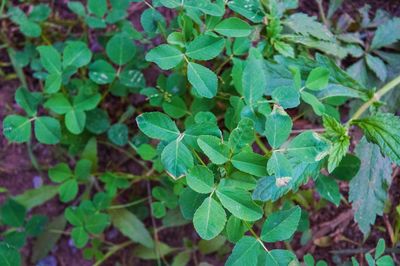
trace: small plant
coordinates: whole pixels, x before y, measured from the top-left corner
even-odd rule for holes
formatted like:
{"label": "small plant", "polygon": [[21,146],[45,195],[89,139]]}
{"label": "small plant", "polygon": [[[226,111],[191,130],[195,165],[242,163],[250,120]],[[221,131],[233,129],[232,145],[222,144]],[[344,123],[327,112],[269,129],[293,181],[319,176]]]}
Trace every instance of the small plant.
{"label": "small plant", "polygon": [[[51,8],[47,4],[15,6],[11,3],[1,5],[8,11],[0,17],[10,26],[17,27],[23,35],[1,34],[12,65],[22,85],[14,92],[18,109],[3,119],[3,133],[9,142],[27,143],[34,164],[50,184],[15,195],[8,194],[0,209],[0,221],[7,229],[1,233],[0,265],[21,265],[25,259],[18,254],[27,239],[35,238],[30,263],[36,263],[46,257],[62,235],[68,234],[76,248],[83,250],[84,257],[100,265],[121,250],[133,248],[133,259],[156,260],[158,265],[198,265],[197,254],[218,253],[226,265],[329,265],[323,260],[316,261],[312,255],[300,253],[291,245],[304,246],[313,239],[309,218],[315,200],[312,196],[307,198],[305,184],[311,184],[326,203],[351,205],[356,223],[366,240],[377,217],[383,214],[393,176],[392,166],[400,164],[400,118],[388,110],[383,100],[400,84],[398,65],[394,66],[386,49],[400,39],[394,29],[400,28],[399,18],[385,18],[383,23],[375,23],[365,16],[361,29],[375,34],[371,41],[355,38],[359,32],[348,33],[338,27],[333,15],[340,1],[332,1],[327,17],[320,1],[316,1],[323,21],[296,11],[299,2],[291,0],[180,1],[172,0],[88,0],[86,4],[69,0],[67,15]],[[199,238],[184,236],[178,248],[162,241],[163,230],[183,226],[191,223]],[[57,196],[65,209],[60,216],[27,215],[30,211]],[[364,257],[369,265],[394,265],[392,254],[385,255],[385,242],[380,238],[373,257],[369,252]],[[38,165],[31,148],[34,143],[59,155],[53,165]],[[378,79],[370,81],[354,70],[357,66],[373,71]],[[321,127],[299,128],[298,119],[313,121]],[[140,15],[140,25],[132,24],[130,11]],[[114,230],[128,239],[122,242],[110,236]],[[348,198],[343,194],[338,183],[349,185]],[[106,157],[116,151],[120,159],[116,163]],[[358,266],[357,258],[349,256],[345,261]],[[349,58],[363,58],[349,67]],[[15,46],[10,38],[23,38]],[[125,167],[130,160],[136,169]],[[378,12],[374,21],[379,21],[382,14]]]}

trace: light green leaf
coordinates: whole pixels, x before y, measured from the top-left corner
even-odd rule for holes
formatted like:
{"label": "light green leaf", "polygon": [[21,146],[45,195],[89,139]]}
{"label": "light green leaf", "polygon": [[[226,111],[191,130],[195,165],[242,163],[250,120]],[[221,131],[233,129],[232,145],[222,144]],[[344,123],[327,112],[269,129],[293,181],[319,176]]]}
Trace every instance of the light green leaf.
{"label": "light green leaf", "polygon": [[246,151],[244,151],[232,157],[231,161],[235,168],[246,173],[248,173],[259,177],[267,175],[266,167],[267,165],[267,159],[264,157],[258,154],[252,152]]}
{"label": "light green leaf", "polygon": [[290,180],[292,179],[293,171],[292,167],[288,159],[280,152],[273,152],[272,155],[268,161],[267,168],[267,170],[270,175],[274,175],[278,178],[283,178],[280,180]]}
{"label": "light green leaf", "polygon": [[283,210],[275,212],[268,216],[268,217],[262,228],[261,236],[260,236],[263,241],[271,243],[272,242],[280,241],[289,239],[294,233],[297,229],[300,220],[301,214],[301,207],[296,206],[288,210]]}
{"label": "light green leaf", "polygon": [[325,112],[325,106],[319,101],[317,97],[310,93],[303,91],[301,93],[301,99],[312,107],[316,115],[322,116]]}
{"label": "light green leaf", "polygon": [[230,186],[227,186],[220,183],[216,192],[217,195],[221,202],[224,207],[230,211],[233,215],[242,220],[249,221],[257,221],[263,216],[263,212],[260,206],[257,205],[252,199],[250,193],[242,189]]}
{"label": "light green leaf", "polygon": [[[248,105],[253,105],[257,103],[257,101],[261,99],[264,94],[267,85],[265,68],[264,61],[261,59],[250,57],[247,61],[244,69],[242,78],[243,94],[245,101]],[[260,73],[256,76],[255,73]]]}
{"label": "light green leaf", "polygon": [[123,146],[127,144],[128,143],[129,135],[129,130],[127,126],[124,124],[118,123],[111,126],[108,131],[107,134],[108,137],[111,142],[118,146]]}
{"label": "light green leaf", "polygon": [[317,180],[316,181],[316,187],[319,194],[325,199],[333,203],[338,207],[340,203],[341,197],[338,184],[336,182],[333,178],[320,174]]}
{"label": "light green leaf", "polygon": [[98,84],[102,85],[111,83],[115,78],[116,76],[116,72],[112,65],[105,61],[100,59],[92,63],[89,67],[89,76],[91,80]]}
{"label": "light green leaf", "polygon": [[267,139],[269,144],[275,149],[280,147],[289,137],[292,130],[293,123],[290,117],[283,109],[283,108],[275,105],[273,111],[266,117],[265,128],[265,135]]}
{"label": "light green leaf", "polygon": [[31,135],[31,122],[29,118],[17,115],[9,115],[4,119],[3,124],[3,133],[4,135],[9,141],[19,143],[27,142],[30,139]]}
{"label": "light green leaf", "polygon": [[308,162],[310,163],[319,161],[324,158],[328,154],[329,146],[328,144],[321,136],[314,132],[310,131],[306,131],[297,136],[291,141],[286,150],[289,156],[303,162]]}
{"label": "light green leaf", "polygon": [[392,180],[392,171],[390,159],[382,156],[378,145],[368,143],[364,137],[356,147],[355,152],[357,156],[361,159],[361,164],[360,169],[356,176],[350,181],[349,199],[352,204],[352,208],[354,212],[354,217],[365,237],[370,231],[370,225],[375,223],[376,215],[382,215],[386,201],[388,188]]}
{"label": "light green leaf", "polygon": [[104,16],[107,10],[107,0],[88,0],[88,1],[87,5],[89,12],[94,14],[98,17],[100,18]]}
{"label": "light green leaf", "polygon": [[400,18],[395,17],[387,21],[379,26],[372,41],[370,49],[375,50],[383,47],[392,44],[400,39],[400,33],[398,30],[400,26]]}
{"label": "light green leaf", "polygon": [[78,192],[78,184],[76,180],[75,179],[71,179],[63,183],[59,188],[60,200],[63,202],[69,202],[73,200],[76,196]]}
{"label": "light green leaf", "polygon": [[77,135],[78,134],[82,133],[85,127],[86,120],[86,116],[85,112],[73,109],[66,113],[65,120],[65,124],[68,130],[72,133]]}
{"label": "light green leaf", "polygon": [[56,93],[58,94],[54,94],[45,102],[44,107],[49,109],[57,114],[65,114],[71,110],[73,108],[72,107],[68,99],[61,93]]}
{"label": "light green leaf", "polygon": [[324,67],[320,67],[313,69],[310,73],[306,81],[306,87],[311,90],[318,91],[323,89],[328,85],[329,81],[329,77],[330,73],[328,69]]}
{"label": "light green leaf", "polygon": [[226,263],[226,266],[240,266],[244,265],[249,266],[257,266],[258,258],[261,251],[261,246],[259,242],[253,237],[245,236],[237,242],[233,250]]}
{"label": "light green leaf", "polygon": [[300,96],[299,91],[292,86],[281,86],[273,90],[271,97],[272,96],[273,100],[275,101],[281,106],[285,109],[297,107],[300,103]]}
{"label": "light green leaf", "polygon": [[285,25],[289,26],[292,30],[298,34],[305,36],[311,36],[317,39],[328,41],[332,41],[334,38],[333,34],[329,30],[326,26],[316,21],[316,17],[311,17],[306,14],[302,13],[295,13],[290,16],[284,23]]}
{"label": "light green leaf", "polygon": [[198,144],[201,149],[213,163],[218,164],[218,165],[223,164],[229,160],[229,149],[227,145],[221,141],[221,139],[217,137],[213,136],[200,136],[197,141]]}
{"label": "light green leaf", "polygon": [[13,199],[7,199],[2,205],[0,208],[0,220],[3,222],[1,223],[12,227],[19,227],[23,226],[25,219],[26,211],[25,207]]}
{"label": "light green leaf", "polygon": [[216,74],[209,69],[201,65],[191,62],[188,65],[188,71],[187,73],[189,82],[193,87],[193,89],[197,95],[207,98],[212,98],[216,95],[218,86],[218,80]]}
{"label": "light green leaf", "polygon": [[118,65],[123,65],[129,62],[135,56],[136,52],[136,47],[133,42],[127,35],[123,33],[120,33],[115,35],[107,42],[106,49],[107,56],[109,57],[112,62]]}
{"label": "light green leaf", "polygon": [[19,251],[15,248],[8,244],[4,242],[1,242],[0,245],[0,265],[10,266],[14,266],[21,265],[21,256]]}
{"label": "light green leaf", "polygon": [[42,117],[38,117],[35,121],[34,129],[36,138],[38,139],[38,141],[44,144],[48,144],[50,144],[48,145],[60,143],[59,142],[61,138],[61,129],[59,121],[51,117],[43,116]]}
{"label": "light green leaf", "polygon": [[236,17],[230,17],[220,22],[220,23],[215,26],[214,30],[218,33],[225,36],[230,37],[246,37],[251,34],[252,28],[247,22],[246,22]]}
{"label": "light green leaf", "polygon": [[400,164],[400,119],[399,117],[389,113],[377,113],[377,114],[361,119],[353,120],[352,123],[362,129],[368,141],[377,144],[380,148],[382,153],[389,157],[394,163]]}
{"label": "light green leaf", "polygon": [[114,210],[110,210],[109,212],[111,216],[113,226],[114,226],[124,235],[136,243],[139,243],[146,247],[151,248],[155,245],[150,234],[143,223],[131,212],[126,209],[116,209]]}
{"label": "light green leaf", "polygon": [[[299,263],[296,256],[293,252],[287,250],[275,249],[276,250],[271,250],[268,252],[263,252],[259,258],[259,265],[272,266],[282,266],[295,265],[299,265]],[[322,266],[317,263],[317,265],[315,266]]]}
{"label": "light green leaf", "polygon": [[196,211],[193,218],[193,223],[196,230],[202,239],[208,240],[212,239],[218,235],[224,228],[226,220],[226,214],[224,210],[220,204],[211,197],[207,197]]}
{"label": "light green leaf", "polygon": [[38,188],[26,190],[21,194],[18,195],[13,198],[14,200],[22,205],[28,210],[41,205],[53,198],[58,192],[58,186],[55,186],[45,185]]}
{"label": "light green leaf", "polygon": [[72,42],[68,42],[63,52],[63,67],[65,68],[69,66],[72,66],[76,68],[79,68],[89,64],[90,61],[92,57],[92,53],[90,49],[88,48],[86,43],[78,41],[70,41]]}
{"label": "light green leaf", "polygon": [[173,68],[179,64],[183,59],[184,55],[178,49],[171,45],[164,44],[154,48],[147,53],[145,58],[147,61],[156,63],[161,69],[166,70]]}
{"label": "light green leaf", "polygon": [[40,93],[35,92],[31,92],[27,89],[22,87],[19,87],[15,93],[15,99],[18,105],[22,107],[29,116],[32,116],[36,115],[38,105],[42,102],[42,97]]}
{"label": "light green leaf", "polygon": [[188,186],[198,193],[205,193],[203,194],[211,193],[213,189],[214,185],[214,176],[212,171],[210,170],[205,166],[196,166],[189,170],[186,178]]}
{"label": "light green leaf", "polygon": [[227,2],[229,8],[239,14],[243,16],[251,21],[255,23],[261,23],[265,15],[264,14],[262,10],[260,2],[257,0],[233,0]]}
{"label": "light green leaf", "polygon": [[87,243],[89,240],[89,236],[85,231],[83,227],[74,227],[71,232],[71,236],[73,240],[75,246],[79,248],[83,248]]}
{"label": "light green leaf", "polygon": [[45,81],[45,85],[44,89],[46,93],[55,93],[59,91],[61,87],[62,81],[62,77],[60,73],[51,73],[46,77]]}
{"label": "light green leaf", "polygon": [[52,46],[39,46],[37,49],[40,55],[40,59],[43,66],[50,74],[56,74],[61,75],[61,66],[62,68],[61,60],[61,56],[59,52]]}
{"label": "light green leaf", "polygon": [[161,161],[166,171],[170,175],[175,179],[179,178],[187,174],[188,170],[194,166],[194,162],[193,157],[189,149],[184,145],[180,139],[177,139],[168,144],[164,149],[161,154]]}
{"label": "light green leaf", "polygon": [[159,139],[163,140],[170,141],[174,139],[177,139],[180,133],[175,123],[166,115],[162,113],[158,112],[149,112],[139,115],[136,119],[136,121],[140,130],[146,135],[151,138]]}
{"label": "light green leaf", "polygon": [[212,36],[206,35],[200,35],[191,42],[186,46],[186,55],[191,58],[197,60],[209,60],[214,58],[218,56],[222,51],[225,45],[225,42],[223,38],[217,38]]}
{"label": "light green leaf", "polygon": [[380,80],[384,82],[387,78],[387,73],[388,75],[387,69],[385,64],[379,57],[375,56],[372,55],[368,53],[365,58],[366,60],[367,65],[376,75]]}
{"label": "light green leaf", "polygon": [[232,131],[229,137],[229,145],[233,152],[238,152],[245,147],[251,144],[254,140],[254,123],[251,119],[245,118],[243,118],[239,123],[237,127]]}

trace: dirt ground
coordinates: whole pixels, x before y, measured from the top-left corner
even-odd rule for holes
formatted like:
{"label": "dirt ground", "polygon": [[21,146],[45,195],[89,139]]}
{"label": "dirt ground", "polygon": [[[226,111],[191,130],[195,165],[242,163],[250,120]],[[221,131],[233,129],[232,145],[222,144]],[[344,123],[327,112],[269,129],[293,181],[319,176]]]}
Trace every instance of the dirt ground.
{"label": "dirt ground", "polygon": [[[293,250],[300,255],[311,253],[318,259],[326,259],[333,265],[336,259],[332,256],[335,252],[340,257],[349,257],[362,251],[372,250],[375,246],[377,241],[381,237],[385,238],[386,243],[390,243],[390,237],[386,232],[393,217],[378,217],[376,225],[367,241],[363,244],[363,236],[354,222],[350,206],[343,205],[339,208],[329,204],[317,212],[310,212],[311,227],[316,234],[322,236],[330,236],[310,243],[304,247],[297,245],[293,246]],[[32,151],[40,165],[44,166],[42,173],[33,167],[27,145],[8,144],[4,137],[0,133],[0,186],[8,189],[12,195],[16,195],[41,183],[49,183],[45,170],[62,159],[67,159],[62,149],[48,146],[44,146],[35,142],[31,144]],[[67,237],[62,237],[46,262],[40,265],[92,265],[92,262],[84,260],[81,251],[72,246]],[[366,4],[370,4],[372,13],[378,8],[382,8],[395,15],[400,15],[400,0],[360,0],[354,1],[346,0],[340,12],[356,13],[356,9]],[[5,82],[0,80],[0,122],[8,113],[20,112],[13,99],[14,93],[19,85],[18,80]],[[182,227],[165,230],[160,235],[161,240],[173,246],[181,246],[183,237],[187,237],[193,240],[199,240],[191,224]],[[100,161],[104,163],[112,163],[117,164],[124,157],[123,170],[135,173],[140,173],[140,167],[120,153],[109,149],[104,146],[99,146]],[[58,199],[54,199],[42,206],[31,211],[32,214],[44,214],[54,217],[63,213],[65,206]],[[394,205],[399,204],[400,194],[400,178],[395,176],[390,191],[390,198]],[[302,0],[301,5],[301,10],[310,14],[318,14],[314,0]],[[214,265],[223,265],[224,258],[212,254],[205,257],[198,258]],[[128,249],[116,254],[114,258],[126,258],[125,261],[129,261],[132,250]],[[26,259],[27,265],[31,265],[28,259],[31,255],[30,244],[23,251],[23,255]],[[135,261],[131,261],[132,265],[152,265],[154,264]],[[343,183],[340,190],[347,196],[348,187]],[[115,260],[111,259],[102,265],[114,265]],[[107,232],[107,237],[112,238],[115,232],[111,230]],[[7,55],[0,54],[0,60],[7,61]],[[0,193],[0,205],[5,199],[5,195]],[[132,98],[125,105],[138,100]],[[2,132],[2,123],[0,123],[0,132]],[[138,190],[146,190],[143,186]],[[312,187],[312,183],[305,186]],[[396,263],[400,263],[400,256]],[[295,237],[299,242],[299,236]]]}

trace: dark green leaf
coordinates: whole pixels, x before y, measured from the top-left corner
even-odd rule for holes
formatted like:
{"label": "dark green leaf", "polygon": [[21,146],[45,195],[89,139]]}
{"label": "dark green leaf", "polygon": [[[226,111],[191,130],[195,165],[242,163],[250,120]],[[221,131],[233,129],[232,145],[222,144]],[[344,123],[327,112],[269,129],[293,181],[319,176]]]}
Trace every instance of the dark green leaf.
{"label": "dark green leaf", "polygon": [[289,239],[294,233],[297,229],[300,220],[301,212],[301,208],[297,206],[288,210],[284,210],[272,213],[267,219],[262,228],[261,239],[267,242],[273,242],[285,240]]}
{"label": "dark green leaf", "polygon": [[203,202],[200,206],[196,211],[193,218],[193,223],[196,230],[202,239],[208,240],[212,239],[218,235],[224,228],[226,220],[226,215],[225,211],[219,203],[212,198],[208,196]]}
{"label": "dark green leaf", "polygon": [[188,65],[188,71],[187,73],[189,82],[193,87],[194,92],[198,95],[202,97],[208,98],[212,98],[216,95],[218,87],[218,80],[216,74],[209,69],[201,65],[191,62]]}

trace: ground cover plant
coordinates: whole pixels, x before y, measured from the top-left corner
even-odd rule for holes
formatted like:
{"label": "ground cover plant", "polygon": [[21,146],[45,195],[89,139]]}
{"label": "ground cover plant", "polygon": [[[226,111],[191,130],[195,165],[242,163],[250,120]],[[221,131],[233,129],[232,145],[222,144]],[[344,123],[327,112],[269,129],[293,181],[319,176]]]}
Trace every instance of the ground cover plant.
{"label": "ground cover plant", "polygon": [[[400,120],[398,113],[400,75],[400,18],[381,9],[372,11],[368,4],[349,14],[340,9],[347,1],[313,1],[314,12],[304,14],[297,0],[90,0],[82,1],[1,1],[1,79],[12,84],[13,100],[5,103],[2,120],[3,144],[8,147],[27,147],[23,156],[35,170],[34,186],[15,193],[2,176],[0,180],[0,265],[247,265],[395,265],[399,263],[400,213],[398,169],[400,162]],[[73,256],[61,257],[62,249],[73,249]],[[323,224],[320,219],[328,210],[334,213]],[[50,213],[45,210],[52,205],[59,206]],[[65,239],[66,245],[57,247]]]}

